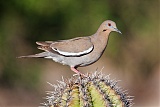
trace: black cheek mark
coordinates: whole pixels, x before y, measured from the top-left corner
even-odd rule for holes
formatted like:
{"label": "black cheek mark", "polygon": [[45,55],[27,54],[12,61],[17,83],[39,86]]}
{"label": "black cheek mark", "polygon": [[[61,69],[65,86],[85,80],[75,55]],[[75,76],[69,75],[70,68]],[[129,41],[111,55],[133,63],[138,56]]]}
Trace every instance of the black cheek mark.
{"label": "black cheek mark", "polygon": [[103,32],[107,31],[108,30],[104,29]]}

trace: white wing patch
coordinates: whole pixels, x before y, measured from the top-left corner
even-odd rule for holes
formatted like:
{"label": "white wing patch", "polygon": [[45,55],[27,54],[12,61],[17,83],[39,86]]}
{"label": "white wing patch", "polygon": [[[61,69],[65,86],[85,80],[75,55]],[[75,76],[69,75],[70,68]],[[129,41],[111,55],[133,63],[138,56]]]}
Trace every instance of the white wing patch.
{"label": "white wing patch", "polygon": [[78,56],[86,54],[92,51],[94,47],[93,46],[88,49],[81,52],[76,53],[68,52],[61,51],[55,48],[52,48],[52,49],[62,55],[67,56]]}

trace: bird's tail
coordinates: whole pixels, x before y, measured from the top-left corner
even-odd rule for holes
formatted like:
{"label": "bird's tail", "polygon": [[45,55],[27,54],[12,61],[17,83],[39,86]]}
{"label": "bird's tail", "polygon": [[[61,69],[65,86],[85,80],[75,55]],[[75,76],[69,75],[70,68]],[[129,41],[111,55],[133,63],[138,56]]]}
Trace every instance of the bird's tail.
{"label": "bird's tail", "polygon": [[16,57],[19,58],[31,58],[35,57],[36,58],[40,58],[47,57],[49,53],[50,52],[43,52],[41,53],[36,54],[32,55],[22,56]]}

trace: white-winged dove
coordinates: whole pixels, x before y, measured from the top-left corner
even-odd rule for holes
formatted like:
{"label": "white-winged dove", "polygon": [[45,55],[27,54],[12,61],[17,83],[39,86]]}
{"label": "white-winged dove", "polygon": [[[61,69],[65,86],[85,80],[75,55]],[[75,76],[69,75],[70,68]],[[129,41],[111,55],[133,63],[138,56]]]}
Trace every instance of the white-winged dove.
{"label": "white-winged dove", "polygon": [[77,70],[77,66],[78,67],[86,66],[92,64],[98,60],[102,55],[107,45],[109,35],[111,31],[115,31],[119,33],[121,33],[117,28],[115,22],[111,21],[112,20],[109,20],[105,21],[101,24],[96,33],[90,36],[84,37],[79,37],[67,40],[53,41],[37,42],[35,43],[41,46],[38,46],[38,49],[46,51],[44,52],[32,55],[25,56],[21,56],[18,58],[27,57],[41,57],[51,59],[64,65],[66,65],[70,66],[71,70],[78,74],[82,74]]}

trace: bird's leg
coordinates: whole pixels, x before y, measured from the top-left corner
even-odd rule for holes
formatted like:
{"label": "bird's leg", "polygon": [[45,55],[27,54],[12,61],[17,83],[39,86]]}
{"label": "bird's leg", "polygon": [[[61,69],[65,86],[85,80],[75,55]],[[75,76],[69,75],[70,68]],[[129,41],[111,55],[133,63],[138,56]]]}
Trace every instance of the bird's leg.
{"label": "bird's leg", "polygon": [[85,76],[84,74],[78,71],[75,67],[71,67],[71,70],[78,74]]}

